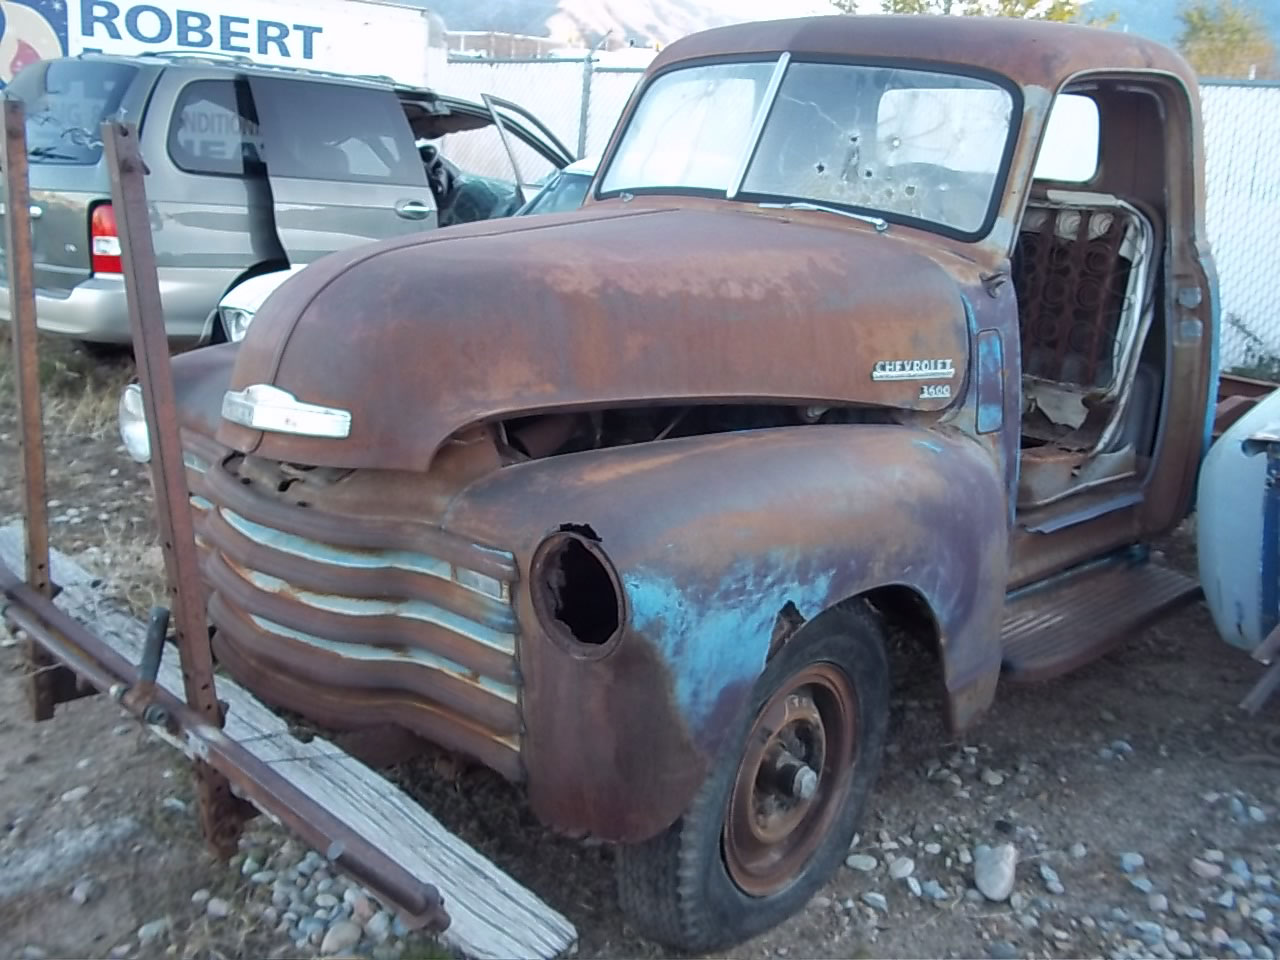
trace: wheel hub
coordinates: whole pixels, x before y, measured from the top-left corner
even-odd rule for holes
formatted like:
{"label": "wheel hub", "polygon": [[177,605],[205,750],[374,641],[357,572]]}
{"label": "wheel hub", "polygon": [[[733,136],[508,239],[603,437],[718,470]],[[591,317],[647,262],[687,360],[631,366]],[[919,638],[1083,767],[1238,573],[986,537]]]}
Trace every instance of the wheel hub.
{"label": "wheel hub", "polygon": [[848,794],[854,757],[855,695],[848,677],[831,663],[813,664],[790,677],[762,707],[750,732],[729,802],[722,839],[726,865],[737,886],[752,896],[766,896],[788,885],[816,851]]}

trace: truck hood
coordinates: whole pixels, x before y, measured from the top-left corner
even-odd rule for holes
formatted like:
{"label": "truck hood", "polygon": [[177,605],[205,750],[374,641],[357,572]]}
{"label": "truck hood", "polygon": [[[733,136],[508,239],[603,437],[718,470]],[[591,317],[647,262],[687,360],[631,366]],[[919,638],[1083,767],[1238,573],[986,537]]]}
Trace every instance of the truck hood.
{"label": "truck hood", "polygon": [[[648,207],[600,205],[562,215],[480,224],[374,244],[327,256],[287,280],[263,303],[238,353],[230,388],[270,385],[306,403],[350,412],[350,434],[341,440],[257,431],[223,419],[217,438],[231,447],[273,459],[329,466],[424,470],[446,438],[465,426],[511,416],[654,403],[754,402],[877,406],[939,411],[961,395],[968,361],[968,329],[960,289],[937,264],[895,239],[833,217],[829,226],[733,206],[724,209]],[[925,390],[930,381],[951,389]]]}

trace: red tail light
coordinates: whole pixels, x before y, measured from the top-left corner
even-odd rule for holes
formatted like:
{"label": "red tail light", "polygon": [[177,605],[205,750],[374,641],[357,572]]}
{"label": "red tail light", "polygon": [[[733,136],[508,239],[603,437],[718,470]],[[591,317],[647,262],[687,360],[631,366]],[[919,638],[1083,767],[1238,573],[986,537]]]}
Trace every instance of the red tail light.
{"label": "red tail light", "polygon": [[110,203],[103,203],[95,207],[92,212],[90,227],[91,249],[91,269],[96,274],[122,274],[121,249],[114,211]]}

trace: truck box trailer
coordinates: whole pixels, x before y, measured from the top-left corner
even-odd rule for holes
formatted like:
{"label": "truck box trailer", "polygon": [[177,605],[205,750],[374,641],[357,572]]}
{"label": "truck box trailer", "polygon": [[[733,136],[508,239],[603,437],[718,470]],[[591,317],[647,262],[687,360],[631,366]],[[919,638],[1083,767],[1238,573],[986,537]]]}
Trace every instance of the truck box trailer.
{"label": "truck box trailer", "polygon": [[246,58],[258,63],[341,73],[385,76],[401,83],[416,85],[438,82],[447,60],[442,20],[420,7],[372,0],[167,0],[145,4],[129,0],[0,0],[0,85],[7,85],[22,68],[39,60],[91,51],[132,55],[182,52],[219,58]]}

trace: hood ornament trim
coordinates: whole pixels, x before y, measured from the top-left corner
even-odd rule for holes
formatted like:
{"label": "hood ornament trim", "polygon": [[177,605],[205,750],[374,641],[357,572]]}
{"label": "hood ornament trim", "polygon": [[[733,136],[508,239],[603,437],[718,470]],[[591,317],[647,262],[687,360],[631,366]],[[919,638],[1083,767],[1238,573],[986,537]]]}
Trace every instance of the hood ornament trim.
{"label": "hood ornament trim", "polygon": [[287,391],[268,384],[253,384],[241,390],[226,392],[221,409],[222,417],[227,421],[256,430],[304,436],[342,439],[350,436],[351,414],[348,410],[303,402]]}

